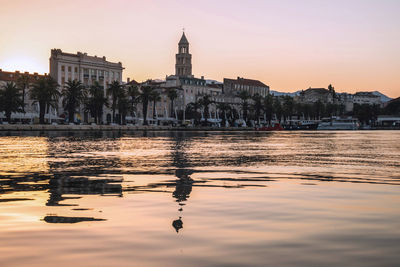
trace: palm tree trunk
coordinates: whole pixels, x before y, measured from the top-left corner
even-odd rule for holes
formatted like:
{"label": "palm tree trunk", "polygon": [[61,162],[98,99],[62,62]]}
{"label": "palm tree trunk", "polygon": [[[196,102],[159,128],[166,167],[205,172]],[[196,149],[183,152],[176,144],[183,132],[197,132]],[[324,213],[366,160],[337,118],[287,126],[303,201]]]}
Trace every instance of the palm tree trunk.
{"label": "palm tree trunk", "polygon": [[39,122],[40,124],[44,124],[45,109],[46,107],[44,103],[39,103]]}
{"label": "palm tree trunk", "polygon": [[74,123],[74,109],[70,108],[69,111],[69,123]]}
{"label": "palm tree trunk", "polygon": [[173,117],[174,117],[174,113],[173,109],[174,105],[174,101],[175,100],[171,99],[171,109],[170,116]]}
{"label": "palm tree trunk", "polygon": [[10,111],[6,111],[6,115],[5,113],[7,120],[8,121],[6,122],[11,123],[11,112]]}
{"label": "palm tree trunk", "polygon": [[24,114],[25,112],[25,87],[23,88],[22,101],[22,110]]}
{"label": "palm tree trunk", "polygon": [[148,101],[143,101],[143,107],[142,105],[143,113],[143,125],[148,125],[147,119],[147,115]]}
{"label": "palm tree trunk", "polygon": [[156,111],[155,113],[156,109],[156,101],[153,101],[153,118],[155,121],[156,117]]}

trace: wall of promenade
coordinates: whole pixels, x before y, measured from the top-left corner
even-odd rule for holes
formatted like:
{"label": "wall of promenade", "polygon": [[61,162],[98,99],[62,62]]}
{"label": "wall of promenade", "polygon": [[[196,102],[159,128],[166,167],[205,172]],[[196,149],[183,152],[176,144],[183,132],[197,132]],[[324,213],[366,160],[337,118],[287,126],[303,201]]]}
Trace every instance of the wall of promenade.
{"label": "wall of promenade", "polygon": [[254,128],[250,127],[243,127],[239,128],[229,127],[184,127],[162,126],[140,126],[118,125],[37,125],[15,124],[0,124],[0,131],[254,131]]}

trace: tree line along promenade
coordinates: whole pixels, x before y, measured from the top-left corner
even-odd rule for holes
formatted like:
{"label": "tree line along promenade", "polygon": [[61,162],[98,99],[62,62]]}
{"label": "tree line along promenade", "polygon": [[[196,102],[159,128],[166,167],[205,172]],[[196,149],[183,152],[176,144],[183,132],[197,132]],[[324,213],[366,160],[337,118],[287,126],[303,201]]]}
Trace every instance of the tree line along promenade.
{"label": "tree line along promenade", "polygon": [[[285,125],[297,120],[310,120],[318,122],[325,117],[356,117],[361,125],[373,126],[394,126],[400,116],[399,98],[390,100],[382,101],[382,97],[372,92],[360,92],[353,94],[337,93],[331,84],[326,88],[310,88],[290,94],[271,92],[269,86],[260,81],[239,77],[235,79],[225,78],[222,82],[205,79],[202,75],[199,79],[193,76],[189,43],[184,32],[178,44],[178,51],[176,55],[175,74],[166,76],[163,80],[148,80],[140,83],[129,79],[122,81],[123,68],[122,63],[109,62],[105,57],[90,56],[86,53],[66,53],[59,49],[52,49],[50,59],[50,73],[45,75],[4,71],[0,69],[0,125],[51,125],[55,128],[66,129],[78,125],[77,129],[112,129],[121,126],[136,128],[148,125],[167,129],[178,126],[213,127],[252,127],[277,123]],[[20,126],[25,129],[33,129],[26,126]],[[384,117],[393,119],[379,119]],[[43,129],[37,126],[32,128]]]}

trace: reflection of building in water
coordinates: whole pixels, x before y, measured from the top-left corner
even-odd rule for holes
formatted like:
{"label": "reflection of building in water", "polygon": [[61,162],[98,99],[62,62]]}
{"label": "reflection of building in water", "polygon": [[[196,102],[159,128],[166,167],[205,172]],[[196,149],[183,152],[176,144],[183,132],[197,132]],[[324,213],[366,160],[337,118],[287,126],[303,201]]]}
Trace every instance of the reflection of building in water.
{"label": "reflection of building in water", "polygon": [[[94,152],[98,152],[99,148],[93,145],[94,142],[86,142],[88,147],[79,139],[69,139],[67,142],[65,139],[49,138],[49,156],[51,159],[49,162],[49,170],[53,175],[49,182],[49,191],[50,195],[46,205],[51,206],[62,206],[67,204],[60,204],[61,201],[68,199],[78,199],[83,195],[111,195],[122,196],[122,187],[121,185],[122,179],[102,178],[101,175],[109,174],[116,171],[114,169],[120,159],[111,157],[87,156],[82,157],[79,153],[81,150],[87,153]],[[63,197],[63,195],[77,195],[80,197]]]}
{"label": "reflection of building in water", "polygon": [[[180,208],[178,209],[180,213],[183,211],[182,207],[189,197],[192,190],[193,180],[190,176],[193,172],[193,170],[189,169],[190,165],[187,159],[187,155],[185,153],[185,147],[189,141],[186,137],[184,132],[181,132],[174,135],[175,143],[172,149],[173,151],[172,155],[173,159],[172,165],[176,168],[175,171],[175,175],[178,179],[176,183],[175,189],[173,193],[173,196],[179,204]],[[182,216],[179,216],[179,219],[173,221],[172,225],[175,229],[177,233],[183,228],[183,221],[181,220]]]}
{"label": "reflection of building in water", "polygon": [[118,181],[107,179],[101,179],[77,178],[61,175],[55,175],[50,181],[49,193],[50,193],[49,199],[46,205],[49,206],[64,206],[68,204],[60,204],[59,202],[64,200],[71,199],[78,199],[81,197],[63,197],[63,195],[113,195],[122,196],[122,187],[120,183],[114,183]]}
{"label": "reflection of building in water", "polygon": [[49,223],[69,223],[69,224],[82,222],[89,221],[105,221],[105,219],[99,219],[91,217],[72,217],[56,216],[52,215],[50,216],[46,216],[42,219],[46,222]]}
{"label": "reflection of building in water", "polygon": [[182,222],[181,217],[179,217],[179,219],[173,221],[172,225],[175,229],[178,234],[179,230],[183,228],[183,220]]}

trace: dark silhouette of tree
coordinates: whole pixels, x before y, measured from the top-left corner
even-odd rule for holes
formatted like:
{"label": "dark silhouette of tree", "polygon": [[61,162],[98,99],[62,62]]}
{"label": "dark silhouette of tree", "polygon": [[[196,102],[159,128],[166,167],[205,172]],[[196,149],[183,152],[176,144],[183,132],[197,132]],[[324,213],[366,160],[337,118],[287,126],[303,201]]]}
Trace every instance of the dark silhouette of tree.
{"label": "dark silhouette of tree", "polygon": [[210,105],[214,103],[214,101],[212,100],[210,95],[206,94],[205,94],[198,100],[200,104],[203,108],[203,111],[206,125],[208,123],[209,107]]}
{"label": "dark silhouette of tree", "polygon": [[22,112],[23,110],[23,101],[21,97],[22,95],[16,85],[12,82],[7,82],[0,90],[0,112],[4,110],[6,118],[9,123],[11,122],[11,113],[16,112]]}
{"label": "dark silhouette of tree", "polygon": [[241,90],[237,95],[241,100],[241,107],[243,114],[243,118],[246,123],[247,123],[248,119],[248,110],[249,108],[248,99],[250,99],[250,95],[247,91]]}
{"label": "dark silhouette of tree", "polygon": [[294,102],[293,97],[286,95],[283,98],[283,102],[282,106],[284,121],[285,121],[293,115],[294,111]]}
{"label": "dark silhouette of tree", "polygon": [[217,108],[219,111],[219,117],[222,118],[222,125],[225,126],[226,124],[227,119],[229,116],[231,112],[232,108],[230,104],[222,102],[218,103],[217,104]]}
{"label": "dark silhouette of tree", "polygon": [[87,94],[86,90],[84,86],[81,82],[77,80],[72,80],[74,81],[68,81],[63,89],[61,94],[63,99],[62,103],[64,108],[64,109],[68,111],[69,122],[74,124],[74,115],[75,113],[77,108],[83,103],[86,98]]}
{"label": "dark silhouette of tree", "polygon": [[198,101],[197,101],[189,103],[186,107],[186,110],[185,110],[187,118],[192,119],[194,119],[194,123],[195,125],[199,125],[200,123],[201,115],[199,112],[202,106],[200,102]]}
{"label": "dark silhouette of tree", "polygon": [[120,94],[120,90],[122,89],[122,85],[117,81],[113,81],[109,86],[109,87],[107,90],[107,95],[112,97],[111,98],[112,102],[111,106],[112,112],[112,118],[113,116],[112,122],[115,123],[115,112],[117,108],[118,98],[118,97]]}
{"label": "dark silhouette of tree", "polygon": [[96,80],[93,85],[89,88],[89,97],[86,99],[85,104],[85,110],[91,114],[91,116],[95,118],[96,125],[102,122],[103,107],[108,106],[108,102],[106,96],[105,98],[103,86],[101,86]]}
{"label": "dark silhouette of tree", "polygon": [[130,108],[131,116],[133,117],[136,110],[136,106],[140,101],[140,92],[138,86],[132,85],[127,88],[127,94],[129,98]]}
{"label": "dark silhouette of tree", "polygon": [[389,115],[400,115],[400,98],[398,98],[391,101],[387,105],[383,110],[384,114]]}
{"label": "dark silhouette of tree", "polygon": [[273,103],[273,109],[275,113],[276,117],[279,122],[281,122],[281,120],[283,112],[282,106],[280,101],[279,97],[275,97],[277,98],[274,98]]}
{"label": "dark silhouette of tree", "polygon": [[259,125],[260,123],[260,118],[261,112],[263,108],[263,97],[257,93],[252,97],[253,103],[252,102],[252,107],[255,113],[255,119]]}
{"label": "dark silhouette of tree", "polygon": [[44,76],[46,77],[39,78],[33,85],[30,91],[30,97],[34,100],[33,104],[39,103],[39,118],[40,124],[44,124],[44,118],[46,110],[50,106],[56,109],[58,106],[58,100],[60,96],[60,92],[58,90],[58,84],[53,78],[49,76]]}
{"label": "dark silhouette of tree", "polygon": [[143,123],[144,125],[148,125],[147,117],[148,103],[150,101],[152,92],[154,91],[153,87],[149,86],[142,86],[141,89],[140,95],[140,99],[142,104],[143,118]]}
{"label": "dark silhouette of tree", "polygon": [[313,114],[315,119],[320,119],[323,114],[324,114],[325,110],[325,106],[319,99],[317,102],[313,103]]}
{"label": "dark silhouette of tree", "polygon": [[118,112],[119,114],[118,119],[118,123],[121,124],[126,124],[126,116],[130,108],[130,103],[128,97],[127,92],[122,86],[119,91],[117,105]]}
{"label": "dark silhouette of tree", "polygon": [[379,105],[359,104],[355,103],[353,111],[354,115],[362,124],[367,125],[374,124],[380,112],[380,110]]}
{"label": "dark silhouette of tree", "polygon": [[156,106],[157,102],[161,101],[161,96],[159,92],[158,91],[154,89],[151,93],[150,96],[150,101],[152,101],[153,105],[153,118],[155,121],[157,117],[156,116]]}
{"label": "dark silhouette of tree", "polygon": [[170,116],[173,117],[174,111],[174,101],[178,96],[177,90],[173,88],[169,88],[167,92],[167,95],[170,100],[171,104],[170,112]]}
{"label": "dark silhouette of tree", "polygon": [[269,94],[265,96],[263,100],[263,108],[264,112],[266,115],[266,119],[268,120],[269,124],[271,124],[272,118],[274,111],[274,99],[272,95],[270,94]]}
{"label": "dark silhouette of tree", "polygon": [[17,80],[17,86],[21,91],[22,89],[22,104],[23,102],[22,108],[22,112],[26,113],[25,112],[25,100],[26,90],[29,89],[31,83],[30,82],[30,76],[27,74],[23,74],[19,76]]}

